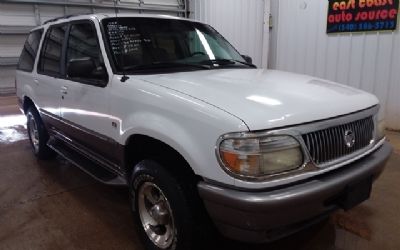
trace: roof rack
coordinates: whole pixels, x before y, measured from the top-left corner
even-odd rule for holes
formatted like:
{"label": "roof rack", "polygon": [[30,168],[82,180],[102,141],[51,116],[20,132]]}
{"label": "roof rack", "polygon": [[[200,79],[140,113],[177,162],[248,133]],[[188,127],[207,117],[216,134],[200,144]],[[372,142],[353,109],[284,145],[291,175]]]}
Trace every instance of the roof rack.
{"label": "roof rack", "polygon": [[81,13],[79,14],[73,14],[57,17],[50,19],[44,22],[43,25],[46,24],[60,20],[65,19],[66,19],[77,16],[91,14],[93,13]]}

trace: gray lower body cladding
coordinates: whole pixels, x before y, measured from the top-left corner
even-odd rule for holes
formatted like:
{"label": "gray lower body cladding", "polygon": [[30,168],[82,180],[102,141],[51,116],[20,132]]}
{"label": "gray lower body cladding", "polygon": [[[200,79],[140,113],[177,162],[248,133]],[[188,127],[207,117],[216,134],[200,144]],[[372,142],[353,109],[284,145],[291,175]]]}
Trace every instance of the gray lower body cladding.
{"label": "gray lower body cladding", "polygon": [[259,243],[273,240],[278,237],[274,232],[287,228],[290,233],[294,232],[293,228],[302,229],[301,225],[305,225],[320,218],[339,208],[343,207],[342,203],[349,191],[349,187],[376,179],[384,169],[385,164],[391,153],[392,147],[386,143],[369,155],[342,168],[300,183],[273,190],[257,192],[251,191],[240,191],[204,182],[199,183],[198,187],[200,195],[203,199],[208,213],[221,233],[227,237],[242,241]]}

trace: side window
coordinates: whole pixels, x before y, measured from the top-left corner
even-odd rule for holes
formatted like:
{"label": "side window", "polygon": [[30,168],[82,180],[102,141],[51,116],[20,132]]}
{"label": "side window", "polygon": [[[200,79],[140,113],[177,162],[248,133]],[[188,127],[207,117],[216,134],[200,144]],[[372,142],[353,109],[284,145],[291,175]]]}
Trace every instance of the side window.
{"label": "side window", "polygon": [[40,42],[43,32],[42,28],[41,30],[37,30],[30,33],[24,45],[19,61],[17,69],[30,72],[33,70],[35,60],[39,46]]}
{"label": "side window", "polygon": [[108,79],[106,71],[95,28],[91,22],[75,23],[71,25],[67,46],[66,58],[67,72],[67,77],[73,80],[95,85],[100,85],[106,83]]}
{"label": "side window", "polygon": [[41,55],[38,67],[38,72],[51,75],[61,75],[61,64],[60,64],[62,56],[62,51],[63,43],[67,27],[66,24],[62,26],[54,26],[49,28],[47,32],[41,53]]}

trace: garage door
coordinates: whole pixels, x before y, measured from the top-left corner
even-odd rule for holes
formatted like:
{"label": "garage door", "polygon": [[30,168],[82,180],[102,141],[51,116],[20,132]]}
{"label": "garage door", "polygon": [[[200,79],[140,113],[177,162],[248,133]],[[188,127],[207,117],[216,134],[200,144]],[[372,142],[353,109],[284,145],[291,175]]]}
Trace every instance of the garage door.
{"label": "garage door", "polygon": [[[0,95],[7,94],[15,92],[15,85],[14,81],[15,69],[19,55],[27,34],[29,30],[47,20],[57,17],[72,14],[102,13],[103,12],[110,13],[114,12],[112,0],[73,0],[65,1],[43,0],[34,1],[8,0],[2,0],[0,4]],[[166,14],[170,15],[186,16],[186,0],[120,0],[117,4],[120,13],[126,13]]]}

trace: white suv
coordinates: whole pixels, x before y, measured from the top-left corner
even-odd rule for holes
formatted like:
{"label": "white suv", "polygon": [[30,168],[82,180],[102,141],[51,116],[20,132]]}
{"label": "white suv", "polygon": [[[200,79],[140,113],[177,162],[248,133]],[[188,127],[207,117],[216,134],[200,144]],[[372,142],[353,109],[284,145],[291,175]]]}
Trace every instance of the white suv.
{"label": "white suv", "polygon": [[385,141],[382,122],[378,121],[379,101],[372,95],[356,89],[308,76],[256,68],[249,57],[240,55],[223,37],[210,26],[196,21],[164,16],[142,15],[123,15],[116,17],[104,14],[73,16],[51,20],[31,32],[24,46],[17,72],[17,93],[21,108],[27,117],[29,137],[35,154],[42,160],[58,153],[101,182],[108,184],[129,186],[132,209],[147,249],[193,249],[214,225],[224,235],[237,240],[251,242],[265,242],[281,237],[315,221],[338,208],[348,209],[367,199],[370,195],[372,182],[380,174],[392,149]]}

